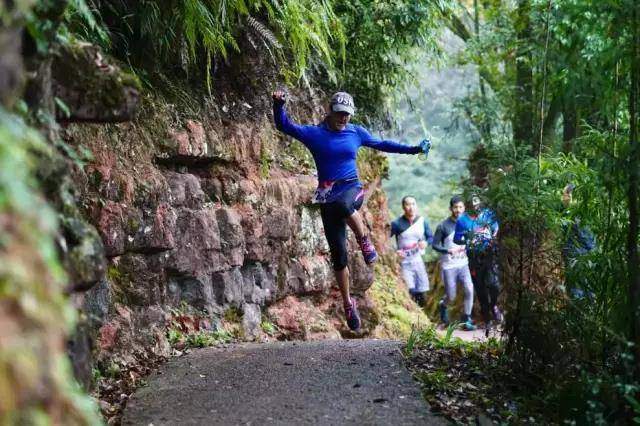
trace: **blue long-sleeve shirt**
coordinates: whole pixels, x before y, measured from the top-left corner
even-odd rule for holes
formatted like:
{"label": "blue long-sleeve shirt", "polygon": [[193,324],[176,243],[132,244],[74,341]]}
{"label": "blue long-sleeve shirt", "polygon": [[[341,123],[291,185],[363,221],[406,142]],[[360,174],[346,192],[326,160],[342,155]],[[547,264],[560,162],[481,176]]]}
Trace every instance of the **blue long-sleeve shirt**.
{"label": "blue long-sleeve shirt", "polygon": [[477,252],[483,252],[488,248],[496,237],[499,229],[499,224],[494,212],[487,208],[482,208],[475,218],[472,217],[465,213],[459,217],[456,223],[454,238],[454,242],[461,245],[466,244],[468,249]]}
{"label": "blue long-sleeve shirt", "polygon": [[359,125],[349,124],[341,131],[331,130],[325,122],[315,125],[300,125],[292,122],[287,116],[283,104],[274,102],[273,110],[275,124],[277,129],[303,143],[310,151],[314,159],[318,173],[318,178],[320,182],[358,179],[356,160],[358,149],[363,146],[390,153],[416,154],[422,151],[419,146],[410,146],[391,141],[378,139],[372,136],[366,129]]}

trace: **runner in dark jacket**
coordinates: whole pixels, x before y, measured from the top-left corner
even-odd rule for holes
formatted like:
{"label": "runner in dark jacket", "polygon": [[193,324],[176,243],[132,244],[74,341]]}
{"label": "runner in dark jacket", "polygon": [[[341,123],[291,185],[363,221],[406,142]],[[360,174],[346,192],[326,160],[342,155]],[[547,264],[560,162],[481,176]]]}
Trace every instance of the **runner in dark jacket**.
{"label": "runner in dark jacket", "polygon": [[572,195],[576,186],[573,184],[567,184],[563,190],[562,197],[562,201],[564,208],[565,219],[562,227],[565,240],[562,249],[562,253],[565,266],[565,283],[568,293],[575,299],[583,299],[586,295],[588,300],[592,300],[595,296],[593,292],[589,290],[588,282],[580,272],[575,270],[576,265],[579,259],[596,249],[596,240],[594,235],[588,226],[582,224],[580,217],[572,215],[570,210],[573,199]]}

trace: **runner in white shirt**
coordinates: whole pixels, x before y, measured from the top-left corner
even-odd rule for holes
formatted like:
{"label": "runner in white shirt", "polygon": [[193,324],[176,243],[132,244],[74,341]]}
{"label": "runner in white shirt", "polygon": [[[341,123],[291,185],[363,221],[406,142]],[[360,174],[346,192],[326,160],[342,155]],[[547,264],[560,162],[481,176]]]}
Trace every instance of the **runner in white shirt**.
{"label": "runner in white shirt", "polygon": [[397,253],[401,260],[401,267],[404,280],[414,301],[420,306],[423,306],[425,301],[425,294],[429,289],[429,281],[426,269],[422,257],[428,244],[431,244],[433,236],[427,220],[417,214],[417,205],[414,196],[405,196],[402,200],[402,205],[404,214],[391,223],[391,236],[396,237]]}

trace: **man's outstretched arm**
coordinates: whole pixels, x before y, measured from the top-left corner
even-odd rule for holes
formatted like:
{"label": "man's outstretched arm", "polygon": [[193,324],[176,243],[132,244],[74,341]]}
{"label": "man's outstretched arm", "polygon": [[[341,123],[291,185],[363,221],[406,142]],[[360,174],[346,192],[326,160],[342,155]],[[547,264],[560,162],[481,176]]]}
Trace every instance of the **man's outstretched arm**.
{"label": "man's outstretched arm", "polygon": [[360,126],[355,126],[361,139],[362,145],[371,148],[384,152],[408,154],[417,154],[423,151],[419,146],[410,146],[387,140],[381,140],[372,136],[367,130]]}
{"label": "man's outstretched arm", "polygon": [[496,238],[499,230],[499,222],[494,211],[491,212],[492,216],[491,229],[493,238]]}

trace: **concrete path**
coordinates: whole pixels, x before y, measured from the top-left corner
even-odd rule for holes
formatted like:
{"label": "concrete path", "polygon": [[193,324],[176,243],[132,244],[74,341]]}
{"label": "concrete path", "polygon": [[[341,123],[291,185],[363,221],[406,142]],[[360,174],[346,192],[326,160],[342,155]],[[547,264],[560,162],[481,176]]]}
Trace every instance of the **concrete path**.
{"label": "concrete path", "polygon": [[398,342],[377,340],[337,340],[313,342],[281,342],[270,344],[248,344],[198,350],[180,358],[172,359],[148,380],[148,385],[136,391],[125,409],[123,425],[295,425],[306,424],[329,425],[353,424],[362,425],[436,425],[448,424],[445,420],[430,413],[417,385],[403,365]]}

